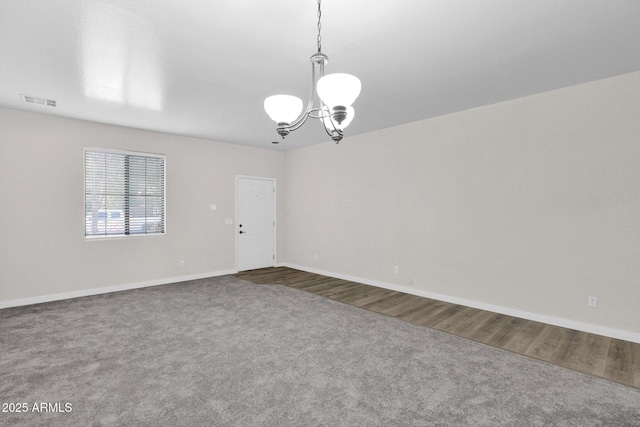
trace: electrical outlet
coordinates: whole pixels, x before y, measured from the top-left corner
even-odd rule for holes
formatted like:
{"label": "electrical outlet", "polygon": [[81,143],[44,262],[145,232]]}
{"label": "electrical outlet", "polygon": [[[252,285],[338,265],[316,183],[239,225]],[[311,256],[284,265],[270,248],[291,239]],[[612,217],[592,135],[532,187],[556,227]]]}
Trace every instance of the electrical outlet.
{"label": "electrical outlet", "polygon": [[181,260],[179,264],[181,268],[184,268],[185,266],[185,260]]}
{"label": "electrical outlet", "polygon": [[597,307],[597,297],[593,296],[589,296],[588,299],[588,306],[591,307]]}
{"label": "electrical outlet", "polygon": [[394,266],[394,272],[395,274],[399,274],[399,268],[398,266]]}

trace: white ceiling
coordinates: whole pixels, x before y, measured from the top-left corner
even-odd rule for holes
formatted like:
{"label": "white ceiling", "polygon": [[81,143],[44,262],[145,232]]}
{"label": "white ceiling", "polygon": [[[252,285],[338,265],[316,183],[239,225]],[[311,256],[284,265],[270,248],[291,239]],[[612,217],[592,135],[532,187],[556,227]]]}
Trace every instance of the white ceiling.
{"label": "white ceiling", "polygon": [[[263,98],[276,93],[290,93],[306,100],[310,84],[310,57],[316,50],[317,0],[0,0],[0,106],[279,150],[298,148],[329,140],[318,121],[311,120],[276,146],[270,142],[281,140],[263,109]],[[348,72],[362,79],[362,94],[355,104],[356,117],[346,132],[348,136],[603,78],[640,70],[640,0],[324,0],[322,7],[322,51],[331,58],[325,72]],[[57,108],[25,103],[19,94],[55,99]]]}

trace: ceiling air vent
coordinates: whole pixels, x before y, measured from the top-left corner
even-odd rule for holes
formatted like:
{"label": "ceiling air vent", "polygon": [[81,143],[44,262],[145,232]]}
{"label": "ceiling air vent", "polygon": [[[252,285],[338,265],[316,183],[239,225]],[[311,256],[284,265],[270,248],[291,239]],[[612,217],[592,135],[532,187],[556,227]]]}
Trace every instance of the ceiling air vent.
{"label": "ceiling air vent", "polygon": [[57,103],[57,101],[40,97],[33,96],[29,95],[21,94],[21,97],[26,103],[37,104],[45,106],[56,107]]}

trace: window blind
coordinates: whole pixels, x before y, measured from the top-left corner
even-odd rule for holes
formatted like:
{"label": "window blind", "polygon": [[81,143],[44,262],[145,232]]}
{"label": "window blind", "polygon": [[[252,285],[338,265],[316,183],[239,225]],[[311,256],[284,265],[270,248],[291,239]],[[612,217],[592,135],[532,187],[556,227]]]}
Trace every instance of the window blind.
{"label": "window blind", "polygon": [[85,153],[85,236],[109,236],[151,234],[165,234],[165,157],[160,155],[86,148]]}

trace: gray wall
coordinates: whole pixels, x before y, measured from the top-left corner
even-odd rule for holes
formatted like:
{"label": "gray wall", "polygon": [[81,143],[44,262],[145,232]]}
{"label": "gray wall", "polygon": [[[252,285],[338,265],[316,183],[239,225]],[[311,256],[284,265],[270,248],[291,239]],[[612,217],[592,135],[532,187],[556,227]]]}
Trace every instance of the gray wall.
{"label": "gray wall", "polygon": [[[348,138],[337,146],[327,143],[287,153],[287,203],[286,260],[293,266],[398,286],[474,302],[481,307],[496,306],[519,313],[533,313],[543,320],[558,318],[636,333],[635,339],[640,339],[640,100],[640,73],[634,73]],[[590,295],[598,297],[599,308],[589,308],[586,301]]]}
{"label": "gray wall", "polygon": [[[218,274],[235,270],[235,227],[224,224],[225,218],[234,218],[234,175],[274,177],[278,180],[278,260],[288,265],[444,297],[481,306],[534,315],[543,320],[563,319],[595,332],[621,331],[640,343],[640,261],[640,73],[634,73],[348,138],[339,145],[326,143],[286,153],[4,109],[0,109],[0,304],[65,293],[86,292],[99,288]],[[167,236],[100,240],[84,239],[83,150],[85,146],[163,153],[167,156]],[[587,307],[587,296],[598,296],[598,308]],[[186,268],[179,268],[179,260],[186,259]],[[218,211],[208,210],[211,203],[217,204]]]}
{"label": "gray wall", "polygon": [[[280,152],[239,146],[217,142],[4,109],[0,109],[0,223],[2,227],[0,242],[0,302],[108,287],[212,274],[235,270],[235,225],[225,225],[224,219],[235,217],[235,174],[277,178],[279,195],[284,195],[284,156]],[[87,146],[166,154],[166,236],[157,236],[88,240],[84,238],[83,150]],[[217,211],[209,210],[212,203],[217,205]],[[180,269],[179,263],[183,258],[186,266]]]}

